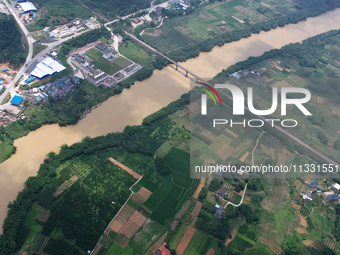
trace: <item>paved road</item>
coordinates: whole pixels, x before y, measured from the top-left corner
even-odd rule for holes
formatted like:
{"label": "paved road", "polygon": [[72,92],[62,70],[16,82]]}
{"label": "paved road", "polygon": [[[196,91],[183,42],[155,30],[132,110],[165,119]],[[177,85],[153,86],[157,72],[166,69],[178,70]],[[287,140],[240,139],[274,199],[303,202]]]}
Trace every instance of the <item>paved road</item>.
{"label": "paved road", "polygon": [[25,69],[25,65],[31,61],[33,54],[33,44],[35,40],[32,38],[29,32],[26,28],[25,26],[17,15],[12,7],[7,1],[8,0],[3,0],[4,3],[8,9],[12,14],[16,20],[22,31],[26,37],[28,42],[29,50],[28,55],[25,62],[23,66],[17,73],[14,80],[8,85],[6,90],[5,91],[0,97],[0,104],[9,92],[14,92],[14,86],[19,79],[24,73]]}
{"label": "paved road", "polygon": [[245,186],[242,196],[240,203],[238,204],[237,205],[227,200],[220,196],[226,203],[227,201],[227,203],[224,207],[225,210],[226,208],[229,204],[230,204],[234,206],[235,207],[240,207],[238,206],[242,205],[244,199],[244,195],[245,196],[248,183],[245,185]]}
{"label": "paved road", "polygon": [[[7,3],[7,0],[4,0],[4,2],[8,8],[15,18],[20,27],[25,35],[28,41],[29,45],[29,52],[26,60],[24,64],[20,70],[17,73],[14,80],[8,85],[6,90],[0,97],[0,103],[3,102],[2,101],[7,95],[9,92],[13,96],[15,92],[15,87],[14,87],[16,83],[30,66],[31,65],[40,58],[47,53],[62,43],[70,39],[78,36],[88,31],[89,30],[85,30],[75,34],[75,35],[65,38],[59,40],[51,43],[43,43],[43,45],[47,45],[48,47],[39,53],[32,59],[33,51],[33,42],[35,41],[31,36],[29,32],[18,16],[16,14],[12,7]],[[1,105],[0,104],[0,109],[1,109]],[[95,28],[91,28],[89,29],[93,29]]]}

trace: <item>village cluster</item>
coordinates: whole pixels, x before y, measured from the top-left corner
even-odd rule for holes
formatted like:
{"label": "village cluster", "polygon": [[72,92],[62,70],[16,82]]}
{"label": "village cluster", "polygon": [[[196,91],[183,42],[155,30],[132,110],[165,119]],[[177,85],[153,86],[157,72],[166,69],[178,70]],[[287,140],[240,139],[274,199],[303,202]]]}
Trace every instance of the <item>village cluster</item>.
{"label": "village cluster", "polygon": [[305,184],[307,185],[308,189],[304,192],[300,192],[300,197],[301,195],[306,203],[310,203],[315,195],[321,196],[321,197],[325,202],[326,203],[330,203],[334,201],[338,201],[340,204],[340,199],[339,194],[340,190],[340,186],[338,183],[334,183],[329,187],[325,190],[323,189],[317,180],[312,180],[314,181],[308,182],[306,180]]}

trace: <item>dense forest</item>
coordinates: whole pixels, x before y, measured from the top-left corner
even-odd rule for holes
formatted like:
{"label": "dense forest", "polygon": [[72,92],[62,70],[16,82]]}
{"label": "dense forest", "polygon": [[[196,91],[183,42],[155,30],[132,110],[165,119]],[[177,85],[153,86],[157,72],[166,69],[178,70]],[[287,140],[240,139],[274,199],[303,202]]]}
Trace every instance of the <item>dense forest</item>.
{"label": "dense forest", "polygon": [[106,16],[109,18],[114,18],[118,16],[124,16],[131,13],[150,7],[151,0],[84,0],[83,2],[87,4],[90,7],[100,11],[101,12]]}
{"label": "dense forest", "polygon": [[23,43],[21,39],[21,33],[12,15],[0,14],[0,62],[8,62],[13,65],[18,66],[25,62],[26,56],[26,52],[23,46]]}

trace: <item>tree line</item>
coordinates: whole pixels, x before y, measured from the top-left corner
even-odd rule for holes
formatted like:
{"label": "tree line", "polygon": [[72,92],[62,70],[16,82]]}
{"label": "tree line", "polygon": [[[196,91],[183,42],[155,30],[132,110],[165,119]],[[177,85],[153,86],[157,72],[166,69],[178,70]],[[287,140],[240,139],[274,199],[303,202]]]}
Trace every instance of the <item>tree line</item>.
{"label": "tree line", "polygon": [[25,62],[27,52],[24,48],[25,42],[21,39],[22,36],[20,31],[13,16],[0,13],[0,62],[9,62],[17,67]]}

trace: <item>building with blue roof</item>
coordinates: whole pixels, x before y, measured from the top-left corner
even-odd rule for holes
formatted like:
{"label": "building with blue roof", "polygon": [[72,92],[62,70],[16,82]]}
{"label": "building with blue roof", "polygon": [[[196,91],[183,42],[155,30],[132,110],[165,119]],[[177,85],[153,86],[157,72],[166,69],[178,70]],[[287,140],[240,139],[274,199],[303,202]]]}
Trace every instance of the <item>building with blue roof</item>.
{"label": "building with blue roof", "polygon": [[332,195],[324,196],[323,197],[324,201],[328,203],[329,203],[333,201],[335,201],[339,199],[339,194],[330,194]]}
{"label": "building with blue roof", "polygon": [[11,100],[10,103],[14,105],[19,106],[22,102],[24,99],[23,97],[15,95]]}
{"label": "building with blue roof", "polygon": [[317,180],[313,180],[310,184],[307,184],[308,187],[313,188],[317,188],[318,184],[318,181]]}

